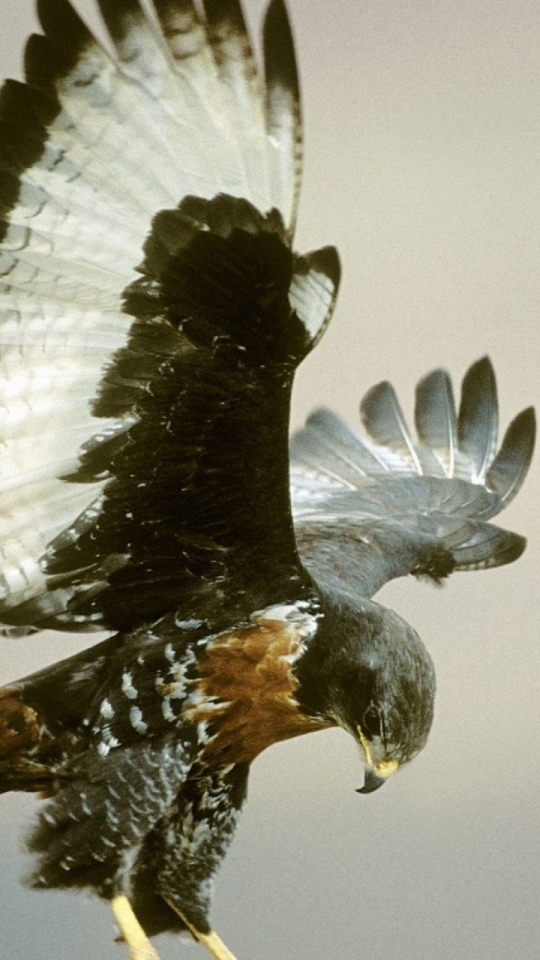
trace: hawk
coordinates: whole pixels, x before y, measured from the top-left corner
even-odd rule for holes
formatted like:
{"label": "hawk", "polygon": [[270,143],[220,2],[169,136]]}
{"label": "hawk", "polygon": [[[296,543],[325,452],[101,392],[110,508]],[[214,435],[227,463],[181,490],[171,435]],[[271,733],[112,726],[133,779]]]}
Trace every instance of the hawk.
{"label": "hawk", "polygon": [[250,764],[269,744],[337,724],[356,740],[366,769],[363,793],[374,791],[425,746],[432,719],[435,684],[431,659],[414,629],[371,598],[389,579],[410,574],[439,582],[454,571],[498,566],[518,558],[524,539],[490,523],[518,491],[530,465],[535,429],[531,408],[514,418],[498,450],[498,408],[494,373],[487,358],[472,365],[463,382],[458,411],[448,375],[439,369],[418,383],[414,435],[388,382],[369,390],[361,405],[364,433],[353,431],[327,409],[316,411],[288,445],[289,407],[295,369],[324,333],[336,299],[341,268],[331,246],[300,256],[292,248],[301,173],[301,129],[298,78],[284,0],[271,0],[263,26],[263,75],[256,70],[239,0],[153,0],[153,13],[137,0],[97,0],[110,43],[97,41],[67,0],[37,0],[43,33],[30,38],[25,52],[26,83],[6,82],[0,97],[1,490],[0,615],[6,633],[107,630],[108,639],[0,690],[0,789],[36,791],[47,799],[27,845],[37,856],[35,887],[87,887],[110,902],[134,960],[156,958],[148,937],[162,930],[189,930],[217,960],[233,958],[209,922],[212,879],[230,841],[243,804]]}

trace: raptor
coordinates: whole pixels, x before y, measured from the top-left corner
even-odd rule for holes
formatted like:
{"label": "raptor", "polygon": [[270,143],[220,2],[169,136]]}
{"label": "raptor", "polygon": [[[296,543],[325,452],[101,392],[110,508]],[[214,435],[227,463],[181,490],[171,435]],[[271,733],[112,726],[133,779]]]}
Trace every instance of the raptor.
{"label": "raptor", "polygon": [[209,923],[212,880],[233,835],[243,803],[251,763],[269,744],[337,724],[355,738],[365,766],[364,792],[373,792],[425,746],[432,720],[435,683],[431,659],[413,628],[372,598],[387,580],[410,574],[439,582],[454,571],[493,567],[518,558],[525,540],[491,523],[517,492],[528,470],[534,441],[534,416],[530,408],[513,419],[498,450],[498,408],[494,373],[487,358],[474,364],[464,378],[458,411],[448,375],[439,369],[418,383],[414,435],[388,382],[375,386],[362,401],[363,433],[354,431],[328,410],[317,410],[289,444],[289,405],[295,369],[323,334],[334,307],[341,268],[332,246],[302,255],[292,249],[301,174],[300,97],[291,33],[283,0],[271,0],[263,26],[263,72],[257,72],[238,0],[153,0],[153,16],[139,0],[98,0],[109,43],[95,38],[67,0],[38,0],[42,32],[27,42],[25,83],[6,82],[0,97],[0,402],[2,453],[0,461],[0,617],[7,633],[107,630],[106,640],[0,690],[0,790],[37,791],[47,799],[28,843],[36,858],[35,887],[87,887],[110,902],[133,960],[156,958],[148,937],[162,930],[188,930],[219,960],[233,957]]}

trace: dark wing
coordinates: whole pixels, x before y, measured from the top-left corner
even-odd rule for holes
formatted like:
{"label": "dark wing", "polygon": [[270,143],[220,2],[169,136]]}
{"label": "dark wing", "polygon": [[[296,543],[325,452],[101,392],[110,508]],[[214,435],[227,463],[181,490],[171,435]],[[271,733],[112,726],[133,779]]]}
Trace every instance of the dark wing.
{"label": "dark wing", "polygon": [[418,440],[413,439],[392,386],[386,382],[374,387],[362,401],[361,414],[367,438],[353,432],[336,415],[326,410],[316,411],[291,442],[293,514],[298,547],[305,564],[320,582],[357,595],[371,596],[388,580],[411,573],[439,580],[453,571],[492,567],[513,561],[524,551],[525,539],[488,522],[505,508],[519,490],[529,468],[534,447],[535,419],[532,407],[522,412],[512,422],[497,453],[498,406],[494,373],[488,358],[473,364],[463,382],[460,409],[456,412],[449,376],[439,369],[417,384],[415,417]]}
{"label": "dark wing", "polygon": [[38,10],[45,35],[31,37],[26,52],[26,84],[7,82],[0,100],[0,204],[1,495],[0,616],[4,623],[73,629],[126,628],[176,608],[194,618],[206,612],[206,596],[238,595],[257,564],[263,604],[273,591],[269,570],[277,577],[298,574],[288,495],[288,402],[294,367],[320,334],[331,312],[338,279],[337,257],[331,249],[298,258],[290,250],[300,178],[299,97],[292,39],[282,0],[271,2],[264,28],[265,78],[258,77],[238,2],[206,0],[204,18],[189,0],[155,0],[158,28],[136,0],[100,0],[99,5],[115,51],[112,56],[93,37],[66,0],[38,0]]}

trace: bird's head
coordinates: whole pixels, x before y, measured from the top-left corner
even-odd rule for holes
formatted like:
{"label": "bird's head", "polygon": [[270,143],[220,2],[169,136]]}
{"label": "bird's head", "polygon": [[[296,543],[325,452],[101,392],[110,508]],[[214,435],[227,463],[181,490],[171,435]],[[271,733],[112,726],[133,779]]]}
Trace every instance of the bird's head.
{"label": "bird's head", "polygon": [[300,684],[297,696],[303,710],[311,715],[331,721],[347,730],[361,747],[365,768],[365,782],[358,792],[369,793],[381,786],[400,766],[413,758],[425,745],[432,724],[435,688],[435,674],[431,659],[417,633],[394,612],[368,600],[353,602],[347,597],[333,598],[324,602],[324,618],[317,634],[299,663],[296,671]]}

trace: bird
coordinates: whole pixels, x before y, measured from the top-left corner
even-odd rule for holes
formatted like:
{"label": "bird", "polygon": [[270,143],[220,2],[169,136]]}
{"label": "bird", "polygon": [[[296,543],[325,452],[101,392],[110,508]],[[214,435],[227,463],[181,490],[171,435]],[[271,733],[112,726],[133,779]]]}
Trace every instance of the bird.
{"label": "bird", "polygon": [[189,932],[217,960],[235,960],[210,922],[212,886],[245,802],[250,765],[270,744],[337,726],[355,739],[366,774],[361,793],[372,794],[425,747],[433,719],[436,674],[429,654],[413,627],[372,598],[388,580],[409,575],[441,583],[453,572],[497,567],[520,557],[526,540],[490,522],[518,494],[531,462],[536,427],[532,407],[517,414],[499,444],[497,382],[488,357],[476,361],[464,376],[458,406],[448,372],[438,368],[417,383],[413,432],[388,381],[369,389],[361,404],[361,430],[322,407],[289,439],[290,402],[295,371],[326,330],[338,295],[341,261],[331,245],[302,255],[293,250],[302,168],[302,127],[299,82],[290,23],[283,0],[270,0],[262,31],[263,68],[258,70],[239,0],[153,0],[152,9],[136,0],[97,0],[107,38],[95,37],[67,0],[37,0],[41,30],[25,47],[25,82],[7,81],[0,94],[0,395],[2,454],[0,461],[0,617],[5,637],[45,630],[107,634],[94,645],[0,689],[0,789],[39,793],[44,802],[27,843],[37,862],[29,882],[36,888],[88,888],[109,903],[133,960],[156,960],[150,938],[164,930]]}

